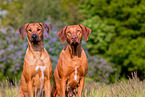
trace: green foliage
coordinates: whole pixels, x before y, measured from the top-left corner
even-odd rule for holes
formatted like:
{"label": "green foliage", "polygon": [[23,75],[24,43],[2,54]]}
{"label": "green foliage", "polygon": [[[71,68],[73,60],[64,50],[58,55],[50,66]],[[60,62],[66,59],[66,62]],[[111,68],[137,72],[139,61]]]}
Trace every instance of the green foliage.
{"label": "green foliage", "polygon": [[[112,61],[117,64],[119,64],[123,71],[125,71],[125,70],[129,72],[138,70],[138,71],[143,73],[141,74],[145,74],[145,52],[144,54],[145,50],[145,38],[140,37],[136,39],[120,38],[119,36],[114,43],[110,46],[110,49],[107,53],[108,56],[112,57]],[[141,78],[142,80],[144,76],[140,75],[143,77]]]}
{"label": "green foliage", "polygon": [[[145,74],[144,69],[145,71],[145,61],[144,63],[145,55],[145,49],[144,51],[145,45],[144,41],[145,39],[145,29],[144,31],[145,23],[145,5],[145,1],[143,0],[84,0],[79,6],[79,10],[85,15],[87,16],[86,20],[83,21],[89,20],[87,18],[91,19],[97,15],[98,16],[104,21],[107,21],[107,25],[110,25],[114,27],[116,29],[112,32],[116,33],[114,39],[110,41],[107,45],[109,44],[109,46],[105,54],[104,55],[109,58],[111,58],[111,61],[116,64],[116,68],[117,66],[119,71],[120,71],[121,77],[126,77],[131,74],[129,73],[132,71],[138,71],[141,79],[145,78],[144,74]],[[96,47],[94,47],[89,44],[92,44],[92,40],[91,42],[88,42],[88,46],[92,47],[91,49]],[[97,24],[93,22],[88,23],[87,25],[92,25]],[[92,30],[96,28],[97,27],[92,27]],[[96,45],[95,42],[94,45]]]}
{"label": "green foliage", "polygon": [[102,21],[101,18],[97,17],[99,16],[95,16],[91,18],[84,21],[82,24],[91,29],[92,31],[89,37],[89,39],[87,43],[87,47],[91,55],[94,55],[100,53],[98,54],[103,54],[107,49],[108,51],[109,44],[110,44],[112,39],[114,35],[114,27],[112,26],[107,25],[106,22]]}
{"label": "green foliage", "polygon": [[83,14],[78,11],[78,6],[81,0],[61,0],[62,3],[61,6],[63,13],[64,11],[63,16],[63,21],[64,19],[67,23],[72,25],[73,24],[77,24],[81,22],[83,20],[84,16]]}

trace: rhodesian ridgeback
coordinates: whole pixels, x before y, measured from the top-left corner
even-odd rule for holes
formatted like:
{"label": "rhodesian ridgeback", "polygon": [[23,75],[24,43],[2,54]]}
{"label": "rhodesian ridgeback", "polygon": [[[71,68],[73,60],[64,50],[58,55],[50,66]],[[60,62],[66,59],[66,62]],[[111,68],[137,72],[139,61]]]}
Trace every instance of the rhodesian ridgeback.
{"label": "rhodesian ridgeback", "polygon": [[23,71],[21,77],[20,95],[20,97],[25,97],[23,96],[30,97],[34,97],[35,94],[35,97],[38,95],[38,94],[38,90],[40,94],[39,95],[44,95],[44,93],[42,92],[40,93],[40,90],[45,91],[45,95],[46,97],[50,97],[51,95],[51,85],[50,80],[52,73],[52,66],[51,61],[49,55],[43,45],[43,41],[44,35],[47,39],[50,30],[50,26],[47,25],[42,23],[34,23],[28,24],[29,23],[25,24],[18,29],[19,34],[21,39],[24,39],[27,33],[27,35],[28,47],[25,55],[23,67]]}
{"label": "rhodesian ridgeback", "polygon": [[89,36],[92,30],[82,25],[73,25],[71,26],[67,26],[65,27],[57,34],[62,43],[65,43],[66,39],[67,41],[67,42],[65,46],[61,52],[60,55],[57,66],[56,67],[54,73],[53,80],[54,84],[53,84],[51,96],[55,97],[59,96],[64,97],[75,96],[80,97],[82,96],[82,92],[84,84],[84,78],[87,73],[88,69],[88,64],[86,55],[82,47],[81,46],[82,37],[87,41]]}

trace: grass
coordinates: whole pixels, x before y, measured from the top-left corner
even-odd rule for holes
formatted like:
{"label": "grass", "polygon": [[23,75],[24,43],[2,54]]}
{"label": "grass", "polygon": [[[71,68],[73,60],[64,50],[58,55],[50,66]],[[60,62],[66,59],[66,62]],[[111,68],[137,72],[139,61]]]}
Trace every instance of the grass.
{"label": "grass", "polygon": [[87,82],[85,85],[83,95],[83,97],[145,97],[145,81],[141,81],[138,79],[136,74],[132,74],[132,80],[130,77],[128,81],[119,81],[113,84],[108,85],[104,83],[103,83]]}
{"label": "grass", "polygon": [[[130,79],[127,81],[117,81],[116,83],[107,85],[107,84],[99,82],[90,81],[90,80],[88,81],[86,77],[86,80],[83,92],[83,97],[145,97],[145,81],[141,81],[138,79],[136,73],[134,76],[132,73],[132,78],[128,78]],[[4,81],[0,82],[0,97],[16,97],[18,93],[20,84],[16,82],[15,85],[10,84],[7,80],[2,80]]]}
{"label": "grass", "polygon": [[8,80],[2,80],[4,81],[0,82],[0,97],[17,97],[17,95],[19,91],[19,89],[20,83],[17,83],[16,80],[13,86],[12,83],[9,83]]}

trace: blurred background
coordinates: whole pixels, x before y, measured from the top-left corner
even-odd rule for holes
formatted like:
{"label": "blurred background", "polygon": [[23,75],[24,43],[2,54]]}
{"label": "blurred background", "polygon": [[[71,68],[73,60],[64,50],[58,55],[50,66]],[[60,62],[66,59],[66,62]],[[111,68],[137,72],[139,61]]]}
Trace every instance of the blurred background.
{"label": "blurred background", "polygon": [[49,38],[44,40],[45,41],[44,45],[49,54],[50,55],[53,67],[53,71],[57,63],[60,53],[64,45],[60,41],[57,36],[57,33],[64,27],[68,25],[82,24],[91,29],[92,31],[88,41],[82,40],[82,46],[86,53],[88,58],[89,68],[87,76],[88,80],[93,80],[97,82],[101,82],[112,83],[116,80],[127,80],[130,75],[131,77],[131,72],[136,71],[139,78],[142,80],[145,78],[145,0],[0,0],[0,80],[8,78],[12,81],[15,77],[18,81],[20,79],[23,67],[23,62],[27,46],[27,42],[26,38],[23,40],[20,39],[17,29],[21,26],[26,23],[41,22],[51,25],[52,29],[50,33]]}

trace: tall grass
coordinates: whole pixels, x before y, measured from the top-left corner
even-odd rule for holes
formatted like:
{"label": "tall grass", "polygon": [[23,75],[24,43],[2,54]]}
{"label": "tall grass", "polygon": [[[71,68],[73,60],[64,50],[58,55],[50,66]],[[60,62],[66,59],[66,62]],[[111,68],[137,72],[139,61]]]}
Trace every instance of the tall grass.
{"label": "tall grass", "polygon": [[117,81],[116,83],[108,85],[104,83],[96,83],[92,81],[86,83],[84,89],[83,97],[145,97],[145,81],[141,81],[137,78],[137,74],[133,73],[135,74],[132,73],[132,78],[128,78],[130,79],[127,81]]}
{"label": "tall grass", "polygon": [[[85,84],[83,92],[83,97],[145,97],[145,81],[140,81],[137,77],[137,75],[132,73],[132,77],[131,79],[130,77],[128,81],[117,81],[117,82],[113,84],[109,84],[109,85],[104,83],[91,81],[86,81]],[[2,80],[4,81],[0,82],[0,97],[16,97],[18,93],[20,84],[16,82],[15,81],[14,85],[8,82],[8,80]]]}
{"label": "tall grass", "polygon": [[0,97],[17,97],[18,91],[19,93],[19,89],[20,83],[18,82],[15,81],[17,80],[13,81],[16,83],[13,83],[13,84],[8,81],[8,79],[1,81],[0,84]]}

